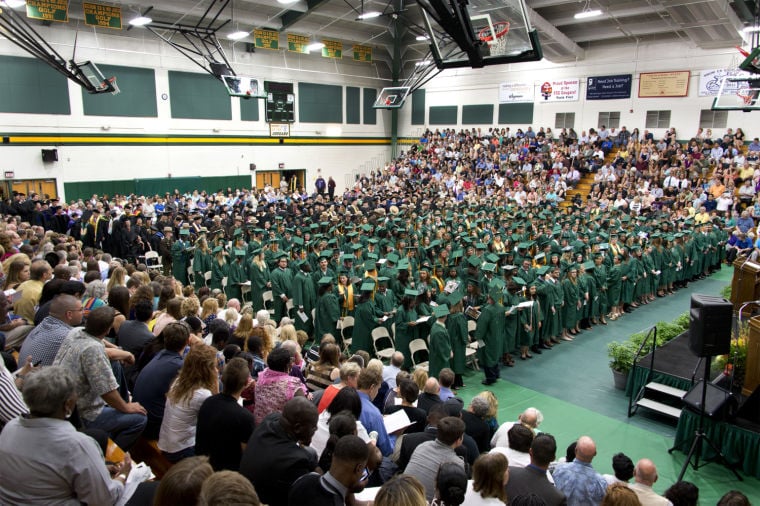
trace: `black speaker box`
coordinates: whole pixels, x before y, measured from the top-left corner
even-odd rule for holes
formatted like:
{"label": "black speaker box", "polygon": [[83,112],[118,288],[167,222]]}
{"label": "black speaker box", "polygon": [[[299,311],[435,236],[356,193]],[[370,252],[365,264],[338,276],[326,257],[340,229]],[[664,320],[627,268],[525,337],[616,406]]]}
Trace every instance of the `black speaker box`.
{"label": "black speaker box", "polygon": [[691,299],[689,338],[689,346],[692,352],[701,357],[710,357],[730,353],[731,328],[733,313],[733,305],[722,297],[694,294]]}
{"label": "black speaker box", "polygon": [[255,171],[256,169],[257,168],[255,163],[250,163],[249,166],[250,171]]}
{"label": "black speaker box", "polygon": [[43,162],[58,162],[58,154],[57,149],[42,149],[41,152]]}
{"label": "black speaker box", "polygon": [[[733,419],[736,415],[738,407],[738,400],[728,391],[718,386],[708,382],[705,398],[704,409],[705,415],[711,418],[720,419]],[[700,412],[702,408],[702,393],[704,380],[699,380],[683,398],[684,404],[695,411]]]}

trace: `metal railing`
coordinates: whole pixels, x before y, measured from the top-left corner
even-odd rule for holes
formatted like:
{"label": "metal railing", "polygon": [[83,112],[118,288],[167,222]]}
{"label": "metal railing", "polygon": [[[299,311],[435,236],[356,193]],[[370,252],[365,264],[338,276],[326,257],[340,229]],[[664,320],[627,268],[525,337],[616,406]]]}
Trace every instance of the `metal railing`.
{"label": "metal railing", "polygon": [[632,389],[629,396],[628,413],[628,417],[632,417],[635,412],[634,406],[643,396],[647,385],[652,379],[654,372],[654,365],[655,353],[657,346],[657,329],[655,325],[648,330],[644,339],[639,347],[633,360],[633,364],[629,374],[629,381],[632,381],[635,377],[636,368],[638,367],[638,360],[651,337],[652,341],[651,350],[647,352],[652,354],[646,380],[642,384],[638,392],[634,393]]}

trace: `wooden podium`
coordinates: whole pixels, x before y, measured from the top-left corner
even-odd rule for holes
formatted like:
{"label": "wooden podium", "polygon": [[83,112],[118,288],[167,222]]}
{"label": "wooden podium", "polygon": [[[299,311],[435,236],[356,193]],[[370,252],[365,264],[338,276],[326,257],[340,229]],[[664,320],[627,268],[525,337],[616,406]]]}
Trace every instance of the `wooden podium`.
{"label": "wooden podium", "polygon": [[745,379],[742,390],[742,394],[746,396],[750,395],[760,383],[760,316],[756,316],[749,321],[749,334],[747,346],[747,353]]}
{"label": "wooden podium", "polygon": [[[738,311],[744,302],[760,300],[760,263],[748,261],[746,257],[739,257],[733,262],[734,270],[731,288],[731,300],[735,311]],[[749,306],[742,315],[750,315],[752,310],[757,308]]]}

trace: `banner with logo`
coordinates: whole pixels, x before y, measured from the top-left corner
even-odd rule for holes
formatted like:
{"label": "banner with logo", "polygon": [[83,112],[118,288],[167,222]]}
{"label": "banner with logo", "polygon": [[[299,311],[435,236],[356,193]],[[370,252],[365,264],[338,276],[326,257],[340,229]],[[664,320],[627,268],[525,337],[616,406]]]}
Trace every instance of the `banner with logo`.
{"label": "banner with logo", "polygon": [[287,33],[287,43],[288,51],[293,52],[308,54],[307,46],[311,44],[311,40],[309,36],[305,36],[291,33]]}
{"label": "banner with logo", "polygon": [[538,102],[566,102],[579,100],[580,79],[576,78],[570,78],[566,79],[562,79],[539,81],[539,91],[541,96]]}
{"label": "banner with logo", "polygon": [[68,0],[28,0],[26,3],[26,13],[28,18],[36,19],[45,21],[68,22]]}
{"label": "banner with logo", "polygon": [[535,98],[535,88],[533,82],[523,82],[504,82],[499,84],[499,103],[509,103],[534,102]]}
{"label": "banner with logo", "polygon": [[632,74],[625,74],[623,75],[599,76],[587,77],[586,100],[597,100],[628,99],[631,97],[632,81]]}
{"label": "banner with logo", "polygon": [[322,50],[322,56],[324,57],[340,59],[342,58],[343,42],[339,41],[324,39],[321,41],[326,45]]}
{"label": "banner with logo", "polygon": [[271,49],[275,50],[279,49],[279,32],[273,30],[255,29],[254,32],[255,47],[258,48]]}
{"label": "banner with logo", "polygon": [[[698,95],[702,97],[707,96],[717,96],[719,90],[722,82],[725,77],[746,77],[752,74],[735,68],[730,69],[711,69],[702,71],[700,75]],[[739,87],[739,83],[726,83],[726,89],[734,91],[738,91]]]}
{"label": "banner with logo", "polygon": [[355,61],[372,63],[372,47],[364,45],[354,44],[352,47],[353,60]]}

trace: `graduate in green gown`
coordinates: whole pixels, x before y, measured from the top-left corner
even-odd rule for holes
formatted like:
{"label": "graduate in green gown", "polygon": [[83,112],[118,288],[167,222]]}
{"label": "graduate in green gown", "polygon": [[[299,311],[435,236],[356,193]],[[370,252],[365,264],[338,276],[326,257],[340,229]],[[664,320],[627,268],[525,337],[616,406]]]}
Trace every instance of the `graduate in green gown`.
{"label": "graduate in green gown", "polygon": [[313,282],[310,276],[311,270],[311,266],[308,260],[305,259],[298,262],[299,270],[293,279],[292,288],[292,295],[293,303],[297,313],[294,319],[296,329],[305,331],[311,337],[313,337],[314,331],[312,312],[316,305],[317,297]]}
{"label": "graduate in green gown", "polygon": [[413,289],[407,289],[403,294],[402,300],[396,311],[395,320],[395,349],[404,355],[404,369],[411,369],[412,363],[409,348],[409,343],[417,337],[416,332],[417,320],[419,316],[415,309],[418,292]]}
{"label": "graduate in green gown", "polygon": [[336,339],[336,343],[342,348],[342,339],[339,331],[337,325],[341,317],[339,301],[333,290],[334,280],[329,276],[324,276],[318,282],[319,289],[318,290],[314,322],[314,339],[318,344],[322,339],[325,334],[330,334]]}
{"label": "graduate in green gown", "polygon": [[292,286],[293,282],[292,273],[288,266],[288,257],[286,253],[280,253],[277,262],[276,268],[271,271],[271,279],[273,298],[274,299],[273,306],[274,312],[273,318],[278,325],[284,316],[288,316],[286,304],[292,296]]}
{"label": "graduate in green gown", "polygon": [[267,265],[264,257],[263,250],[260,248],[252,251],[252,256],[248,266],[248,278],[251,282],[251,300],[254,313],[264,308],[263,293],[271,289],[270,271]]}
{"label": "graduate in green gown", "polygon": [[441,370],[449,367],[451,358],[453,357],[449,334],[446,325],[446,321],[449,314],[449,310],[446,304],[435,306],[433,313],[434,322],[431,327],[429,338],[429,377],[433,377],[438,378]]}
{"label": "graduate in green gown", "polygon": [[229,272],[229,266],[227,262],[227,257],[228,255],[223,246],[218,246],[213,249],[214,258],[212,262],[212,268],[211,270],[212,274],[209,286],[211,290],[218,289],[223,289],[222,284],[223,278],[227,277]]}
{"label": "graduate in green gown", "polygon": [[501,288],[495,287],[489,290],[486,304],[482,306],[476,329],[476,336],[479,346],[478,350],[485,377],[482,383],[487,386],[495,383],[500,377],[500,361],[503,351],[504,308],[501,303]]}
{"label": "graduate in green gown", "polygon": [[192,268],[194,275],[194,286],[197,291],[202,287],[206,286],[205,273],[212,270],[213,257],[209,248],[207,240],[203,235],[195,241],[195,249],[193,257]]}
{"label": "graduate in green gown", "polygon": [[[395,317],[395,313],[398,302],[394,292],[388,288],[389,278],[382,276],[378,276],[377,279],[378,286],[374,296],[376,306],[385,314],[391,315]],[[381,324],[389,331],[389,335],[392,335],[392,325],[394,321],[394,318],[390,318]]]}
{"label": "graduate in green gown", "polygon": [[578,328],[579,320],[579,313],[582,307],[582,302],[580,289],[578,281],[578,265],[573,263],[568,266],[567,271],[567,276],[562,283],[564,302],[563,310],[564,316],[564,324],[563,333],[561,339],[567,341],[571,341],[575,335],[577,335],[580,329]]}
{"label": "graduate in green gown", "polygon": [[450,313],[446,321],[446,325],[451,345],[453,356],[451,362],[455,377],[454,387],[459,388],[464,387],[463,377],[466,367],[466,352],[469,341],[467,320],[463,312],[463,301],[461,293],[454,291],[448,298],[450,309]]}
{"label": "graduate in green gown", "polygon": [[188,284],[188,278],[187,269],[192,249],[191,249],[189,240],[189,229],[181,228],[179,234],[179,238],[171,245],[172,265],[172,276],[184,286]]}
{"label": "graduate in green gown", "polygon": [[245,260],[246,253],[244,249],[235,249],[234,252],[235,259],[229,267],[227,287],[226,288],[226,293],[228,300],[234,298],[240,300],[242,296],[242,289],[241,284],[247,282],[247,276]]}
{"label": "graduate in green gown", "polygon": [[372,294],[375,289],[375,284],[371,282],[365,282],[360,286],[361,295],[359,301],[356,306],[354,316],[355,320],[352,337],[351,348],[352,353],[362,350],[372,354],[373,346],[371,333],[373,329],[385,321],[383,312],[377,307],[372,299]]}

